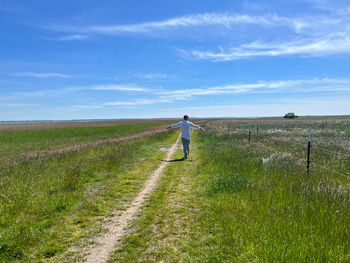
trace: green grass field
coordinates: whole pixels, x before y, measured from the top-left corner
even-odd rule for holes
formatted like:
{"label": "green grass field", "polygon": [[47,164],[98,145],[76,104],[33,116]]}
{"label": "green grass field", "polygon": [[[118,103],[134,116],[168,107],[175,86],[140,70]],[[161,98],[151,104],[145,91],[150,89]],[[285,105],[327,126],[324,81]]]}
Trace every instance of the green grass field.
{"label": "green grass field", "polygon": [[167,124],[164,121],[163,122],[143,123],[128,125],[86,127],[82,126],[72,127],[64,127],[64,123],[62,128],[49,129],[45,128],[37,129],[35,123],[30,130],[30,128],[23,130],[20,129],[16,130],[11,129],[5,130],[0,130],[0,164],[7,164],[11,158],[19,158],[29,152],[59,148],[80,143],[105,139],[119,137],[125,135],[143,131],[151,127]]}
{"label": "green grass field", "polygon": [[[40,262],[64,252],[76,241],[83,240],[85,236],[93,235],[103,230],[98,222],[116,208],[123,209],[123,202],[129,201],[139,190],[151,170],[156,169],[164,153],[157,151],[161,147],[167,146],[173,133],[156,134],[129,141],[107,144],[96,147],[89,147],[80,151],[73,151],[69,153],[38,157],[33,160],[18,160],[15,165],[10,161],[7,167],[4,162],[0,174],[0,262]],[[159,123],[109,127],[92,127],[31,131],[9,132],[2,134],[3,144],[8,146],[10,154],[16,149],[44,147],[41,143],[49,147],[59,144],[71,144],[74,138],[79,141],[121,136],[125,134],[136,133]],[[138,170],[143,168],[142,173]]]}
{"label": "green grass field", "polygon": [[[121,246],[110,255],[108,262],[350,262],[350,188],[350,118],[301,118],[297,120],[268,119],[246,120],[217,120],[204,123],[207,133],[194,131],[191,142],[191,155],[189,160],[181,162],[170,162],[164,171],[157,187],[138,213],[137,219],[131,223],[129,233],[123,238]],[[102,145],[64,154],[38,158],[32,161],[24,161],[1,171],[0,236],[0,262],[83,262],[83,248],[89,245],[97,234],[105,231],[103,221],[116,211],[122,212],[127,204],[140,192],[146,179],[160,164],[165,155],[160,149],[170,147],[176,140],[179,132],[171,131],[118,143]],[[308,128],[312,128],[312,141],[310,174],[306,175],[306,160]],[[184,155],[180,146],[172,159],[178,159]],[[248,130],[251,130],[251,142],[248,144]]]}
{"label": "green grass field", "polygon": [[[133,225],[134,232],[125,238],[123,246],[110,257],[110,262],[348,262],[350,258],[350,225],[348,219],[350,215],[350,199],[349,178],[320,169],[315,165],[311,166],[310,176],[306,176],[306,150],[309,122],[280,121],[260,123],[260,136],[254,135],[248,145],[247,129],[256,127],[256,123],[221,121],[206,124],[209,128],[209,133],[195,133],[192,139],[192,156],[189,162],[171,164],[160,185],[140,217]],[[344,124],[330,123],[324,131],[313,129],[314,140],[323,148],[332,145],[330,149],[349,153],[349,121]],[[319,164],[340,173],[349,171],[350,158],[318,151],[314,148],[312,152],[312,159]],[[176,155],[181,156],[181,150]]]}

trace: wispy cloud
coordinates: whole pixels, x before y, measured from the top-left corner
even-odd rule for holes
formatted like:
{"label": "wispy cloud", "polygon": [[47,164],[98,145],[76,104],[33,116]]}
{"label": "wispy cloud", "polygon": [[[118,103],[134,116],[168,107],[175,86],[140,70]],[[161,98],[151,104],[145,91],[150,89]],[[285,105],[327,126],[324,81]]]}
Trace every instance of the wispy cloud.
{"label": "wispy cloud", "polygon": [[38,107],[41,105],[36,104],[20,103],[0,103],[0,106],[13,107]]}
{"label": "wispy cloud", "polygon": [[119,85],[112,84],[108,84],[106,85],[96,85],[91,88],[91,89],[96,90],[107,90],[111,91],[112,90],[121,91],[125,91],[142,92],[147,92],[151,90],[148,88],[138,86],[134,85],[126,84],[117,84]]}
{"label": "wispy cloud", "polygon": [[201,14],[195,14],[184,16],[176,17],[164,20],[147,22],[132,24],[127,24],[105,25],[80,27],[69,25],[54,25],[49,27],[48,29],[63,32],[74,32],[87,33],[108,34],[135,33],[152,33],[160,31],[203,26],[221,26],[227,28],[229,28],[234,25],[241,24],[251,24],[261,26],[272,26],[277,27],[286,26],[298,31],[303,27],[305,22],[293,17],[287,17],[279,16],[274,14],[270,15],[256,16],[245,14],[217,13],[203,13]]}
{"label": "wispy cloud", "polygon": [[231,48],[226,51],[222,50],[217,52],[213,51],[201,51],[197,50],[189,51],[181,51],[185,56],[191,59],[197,59],[219,61],[226,61],[251,58],[253,57],[270,56],[286,56],[290,55],[313,56],[318,56],[341,53],[350,53],[350,35],[338,34],[339,35],[329,36],[325,38],[313,39],[305,39],[296,41],[276,43],[270,42],[255,42],[242,45],[236,48]]}
{"label": "wispy cloud", "polygon": [[69,89],[51,89],[53,90],[48,89],[46,90],[37,90],[31,91],[15,92],[8,95],[9,99],[13,99],[18,100],[18,99],[35,98],[55,98],[55,97],[67,95],[71,93],[71,90]]}
{"label": "wispy cloud", "polygon": [[66,74],[56,73],[43,73],[25,72],[14,73],[15,76],[26,77],[30,77],[43,79],[48,78],[71,78],[72,76]]}
{"label": "wispy cloud", "polygon": [[188,114],[193,117],[257,117],[278,116],[282,116],[287,112],[294,112],[298,115],[337,115],[341,114],[346,115],[350,113],[348,105],[349,97],[329,97],[325,99],[321,97],[316,97],[311,100],[310,98],[304,99],[296,98],[298,99],[283,99],[272,101],[255,101],[225,105],[218,105],[212,104],[186,107],[179,110],[179,108],[164,108],[156,110],[149,114],[149,116],[161,118],[162,117],[178,117],[182,114]]}
{"label": "wispy cloud", "polygon": [[350,79],[339,79],[323,78],[321,79],[305,79],[295,80],[273,81],[262,81],[255,83],[237,84],[217,86],[199,89],[188,89],[158,92],[160,99],[167,100],[165,99],[174,100],[184,100],[196,96],[210,95],[229,94],[258,93],[278,93],[289,92],[287,93],[296,92],[300,93],[313,92],[322,92],[329,93],[350,92]]}
{"label": "wispy cloud", "polygon": [[[63,32],[69,32],[73,34],[62,38],[62,41],[82,38],[86,39],[86,34],[142,34],[157,35],[178,30],[180,36],[193,36],[198,34],[188,34],[188,32],[199,32],[197,28],[206,28],[200,31],[203,36],[210,37],[214,35],[218,41],[222,40],[224,48],[219,48],[219,43],[217,50],[200,49],[196,48],[179,49],[185,58],[215,61],[226,61],[265,56],[289,56],[293,55],[306,56],[320,56],[341,53],[350,53],[350,8],[343,9],[328,9],[322,13],[285,16],[274,14],[263,14],[259,15],[228,13],[210,13],[194,14],[157,21],[150,21],[132,24],[99,25],[91,26],[59,25],[51,26],[47,29]],[[144,78],[149,79],[162,77],[155,74],[144,74]],[[243,38],[238,39],[233,36],[243,34]],[[217,38],[217,32],[225,32],[228,34],[222,34]],[[222,38],[229,38],[229,42]],[[232,43],[228,47],[226,43]]]}
{"label": "wispy cloud", "polygon": [[[7,95],[7,100],[31,98],[47,98],[69,96],[70,94],[85,90],[98,90],[111,91],[134,92],[141,94],[147,94],[147,98],[133,96],[134,100],[124,101],[107,102],[102,105],[126,106],[145,105],[159,103],[167,103],[182,100],[187,100],[195,96],[202,96],[226,94],[231,94],[236,95],[240,94],[265,93],[316,93],[320,92],[325,93],[350,93],[350,79],[342,78],[316,78],[314,79],[304,79],[273,81],[260,81],[253,83],[237,83],[225,85],[213,86],[205,88],[168,90],[164,88],[160,89],[154,89],[132,85],[125,84],[113,85],[102,85],[86,86],[68,87],[60,89],[48,89],[28,91],[16,92],[5,94],[0,98],[4,99]],[[85,108],[85,105],[80,106]]]}
{"label": "wispy cloud", "polygon": [[344,29],[350,20],[349,16],[350,8],[335,10],[329,9],[328,13],[295,15],[285,16],[274,13],[267,13],[258,15],[254,15],[247,13],[233,13],[227,12],[223,13],[217,12],[193,14],[175,17],[163,20],[155,21],[148,21],[139,23],[129,24],[96,25],[84,26],[80,26],[69,24],[57,24],[44,27],[50,30],[61,32],[69,32],[74,33],[66,38],[86,37],[86,34],[117,34],[130,33],[135,34],[154,33],[168,31],[179,30],[203,27],[207,28],[206,32],[210,34],[214,32],[207,29],[220,27],[227,30],[241,30],[245,28],[237,26],[247,26],[251,25],[261,29],[290,28],[295,34],[303,33],[330,32],[340,28]]}
{"label": "wispy cloud", "polygon": [[72,107],[75,107],[73,108],[86,109],[100,109],[104,107],[100,105],[76,105]]}
{"label": "wispy cloud", "polygon": [[277,16],[271,16],[267,17],[261,16],[237,15],[226,14],[208,13],[204,13],[206,14],[201,14],[185,16],[170,19],[157,22],[149,22],[137,24],[127,25],[96,26],[89,27],[86,29],[88,32],[105,33],[121,33],[125,32],[134,33],[139,33],[148,32],[156,30],[165,30],[169,29],[199,26],[216,25],[222,26],[229,27],[235,24],[246,24],[269,25],[277,25],[277,21],[278,23],[294,27],[300,27],[298,22],[288,18],[284,18]]}
{"label": "wispy cloud", "polygon": [[136,77],[140,78],[149,79],[160,79],[160,78],[162,79],[167,77],[167,75],[166,74],[158,73],[138,73],[140,74],[136,74]]}
{"label": "wispy cloud", "polygon": [[[46,98],[70,96],[71,94],[76,93],[81,91],[96,90],[115,91],[130,92],[153,93],[156,91],[151,89],[134,85],[126,84],[121,84],[117,85],[109,84],[108,85],[102,84],[104,85],[82,86],[74,86],[62,88],[54,89],[46,89],[27,91],[21,91],[9,93],[7,95],[3,94],[0,98],[2,100],[15,100],[31,98]],[[92,106],[80,105],[75,106],[78,108],[88,107]],[[99,107],[98,105],[93,107]]]}
{"label": "wispy cloud", "polygon": [[163,103],[170,103],[183,100],[187,100],[195,96],[221,95],[225,94],[229,95],[248,94],[268,94],[272,93],[285,94],[301,94],[308,93],[320,95],[329,94],[327,95],[345,94],[350,95],[350,79],[323,78],[321,79],[304,79],[292,80],[270,81],[261,81],[254,83],[241,83],[197,89],[188,89],[172,90],[154,91],[150,92],[149,96],[154,96],[149,99],[143,98],[133,99],[135,100],[122,101],[106,102],[98,106],[80,106],[81,108],[85,107],[87,108],[96,107],[94,108],[109,106],[131,107]]}
{"label": "wispy cloud", "polygon": [[69,34],[71,35],[60,36],[56,38],[52,38],[44,37],[43,39],[47,40],[56,41],[72,41],[81,40],[85,40],[89,39],[89,36],[81,34]]}
{"label": "wispy cloud", "polygon": [[104,103],[104,105],[111,106],[132,106],[145,105],[152,104],[156,102],[155,100],[145,99],[136,99],[138,100],[130,101],[120,101],[110,102]]}
{"label": "wispy cloud", "polygon": [[[214,49],[197,49],[199,48],[178,49],[185,58],[214,61],[226,61],[244,59],[256,57],[268,56],[272,57],[279,56],[290,56],[294,55],[301,56],[322,56],[334,54],[350,54],[350,8],[344,9],[328,9],[322,13],[296,16],[295,18],[266,15],[262,16],[269,22],[265,25],[274,25],[274,27],[266,27],[245,35],[242,41],[237,41],[229,46],[223,44]],[[280,30],[276,30],[277,25],[282,26],[287,26],[293,29],[292,31]],[[255,30],[259,29],[257,24]]]}

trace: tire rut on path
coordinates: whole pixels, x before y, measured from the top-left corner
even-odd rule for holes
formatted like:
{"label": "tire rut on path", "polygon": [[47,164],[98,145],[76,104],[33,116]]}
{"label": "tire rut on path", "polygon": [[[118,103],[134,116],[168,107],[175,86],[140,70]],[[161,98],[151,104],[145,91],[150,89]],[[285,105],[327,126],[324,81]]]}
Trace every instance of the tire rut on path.
{"label": "tire rut on path", "polygon": [[[87,257],[85,262],[90,263],[101,263],[106,262],[110,253],[118,247],[122,238],[127,233],[128,229],[128,225],[135,217],[140,208],[144,202],[146,197],[153,191],[162,172],[168,164],[168,162],[162,162],[158,168],[157,168],[146,182],[142,190],[134,199],[124,212],[119,216],[115,216],[110,219],[109,223],[104,226],[107,228],[107,233],[102,236],[95,239],[98,244],[97,246],[91,248],[87,251]],[[167,157],[168,161],[172,156],[176,150],[180,137],[180,135],[176,141],[168,150]]]}

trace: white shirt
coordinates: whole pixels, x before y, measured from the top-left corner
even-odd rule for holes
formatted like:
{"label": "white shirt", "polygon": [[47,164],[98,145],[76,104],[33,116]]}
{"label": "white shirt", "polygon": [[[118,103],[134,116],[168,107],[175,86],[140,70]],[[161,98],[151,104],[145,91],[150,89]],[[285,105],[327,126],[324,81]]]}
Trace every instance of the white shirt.
{"label": "white shirt", "polygon": [[171,128],[176,128],[181,127],[181,137],[186,139],[190,140],[191,131],[191,127],[192,128],[199,130],[201,129],[201,127],[197,125],[193,124],[193,123],[186,120],[184,120],[176,124],[171,125]]}

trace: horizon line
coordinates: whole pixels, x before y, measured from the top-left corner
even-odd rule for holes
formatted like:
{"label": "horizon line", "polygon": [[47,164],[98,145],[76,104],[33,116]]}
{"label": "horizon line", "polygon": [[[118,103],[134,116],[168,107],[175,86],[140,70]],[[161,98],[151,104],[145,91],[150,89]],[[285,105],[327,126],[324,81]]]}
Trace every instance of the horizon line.
{"label": "horizon line", "polygon": [[[1,119],[0,124],[11,123],[27,123],[50,122],[86,122],[111,121],[134,120],[166,120],[183,119],[180,117],[161,117],[157,118],[124,118],[108,119],[110,118],[104,119],[69,119],[59,119],[53,120],[55,119],[49,120],[51,119],[33,120],[2,120]],[[279,115],[277,116],[260,116],[238,117],[233,117],[235,116],[227,117],[219,117],[221,116],[213,117],[190,117],[190,119],[253,119],[276,118],[283,118],[283,115]],[[298,118],[313,117],[350,117],[350,114],[346,114],[344,115],[298,115],[297,114]]]}

